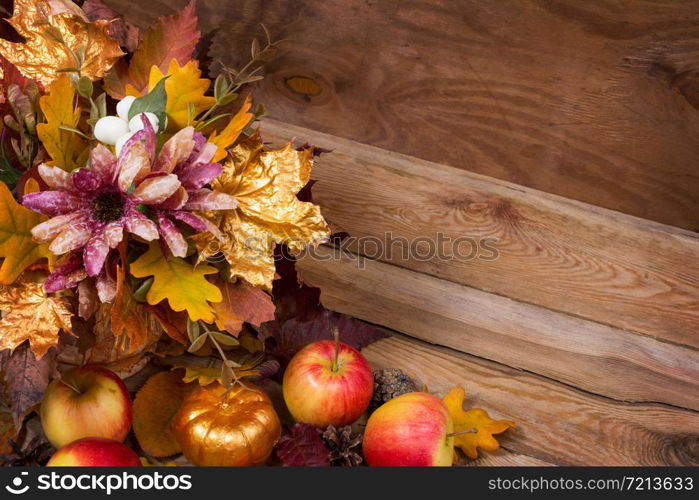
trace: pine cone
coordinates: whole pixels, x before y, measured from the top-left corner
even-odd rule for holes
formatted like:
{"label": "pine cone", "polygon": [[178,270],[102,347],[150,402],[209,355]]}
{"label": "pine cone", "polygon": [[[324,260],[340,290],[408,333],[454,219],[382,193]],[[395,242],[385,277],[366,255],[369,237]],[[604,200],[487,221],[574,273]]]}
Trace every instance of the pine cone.
{"label": "pine cone", "polygon": [[417,387],[410,377],[400,370],[392,368],[374,371],[374,391],[372,401],[370,407],[372,410],[377,408],[386,402],[400,395],[405,393],[418,391]]}
{"label": "pine cone", "polygon": [[332,465],[337,466],[355,466],[360,465],[363,461],[362,457],[355,448],[361,445],[363,437],[361,434],[353,435],[351,426],[347,426],[336,428],[330,424],[322,434],[323,440],[330,451],[330,460]]}

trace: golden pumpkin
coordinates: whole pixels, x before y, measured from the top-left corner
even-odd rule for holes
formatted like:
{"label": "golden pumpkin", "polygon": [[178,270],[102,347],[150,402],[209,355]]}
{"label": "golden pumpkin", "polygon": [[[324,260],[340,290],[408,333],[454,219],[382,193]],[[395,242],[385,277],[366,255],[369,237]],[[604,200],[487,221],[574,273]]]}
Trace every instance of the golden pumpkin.
{"label": "golden pumpkin", "polygon": [[174,433],[186,458],[195,465],[206,466],[239,466],[262,465],[267,461],[281,434],[281,427],[279,419],[268,396],[260,389],[247,383],[245,388],[237,383],[228,394],[222,385],[215,383],[195,389],[185,399],[173,422]]}

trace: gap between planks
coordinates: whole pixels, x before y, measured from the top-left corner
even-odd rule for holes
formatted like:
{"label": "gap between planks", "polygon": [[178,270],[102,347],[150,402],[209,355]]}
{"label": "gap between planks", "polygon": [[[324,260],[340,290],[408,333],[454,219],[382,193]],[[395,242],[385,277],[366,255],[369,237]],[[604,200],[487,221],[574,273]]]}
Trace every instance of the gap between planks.
{"label": "gap between planks", "polygon": [[[328,220],[354,237],[384,238],[386,233],[413,241],[420,236],[436,239],[438,233],[453,239],[465,236],[478,240],[496,237],[499,256],[496,260],[446,258],[441,260],[408,258],[384,255],[383,259],[396,265],[470,287],[667,341],[699,348],[696,328],[699,323],[699,236],[694,233],[442,165],[406,156],[272,120],[263,120],[262,126],[263,137],[275,143],[294,137],[334,151],[318,159],[312,176],[319,181],[314,188],[314,197]],[[349,248],[360,254],[362,249],[355,245]]]}
{"label": "gap between planks", "polygon": [[364,269],[358,269],[356,261],[346,255],[336,258],[335,249],[324,246],[297,263],[303,280],[322,289],[321,300],[326,307],[430,342],[538,374],[590,392],[623,401],[659,402],[699,410],[699,351],[668,343],[492,294],[378,261],[364,260]]}

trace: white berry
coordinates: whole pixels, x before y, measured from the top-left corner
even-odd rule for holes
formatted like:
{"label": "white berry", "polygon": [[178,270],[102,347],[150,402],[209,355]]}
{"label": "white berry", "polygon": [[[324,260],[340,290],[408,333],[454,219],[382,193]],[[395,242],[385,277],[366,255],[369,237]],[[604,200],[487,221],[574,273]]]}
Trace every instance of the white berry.
{"label": "white berry", "polygon": [[124,135],[123,135],[116,141],[115,148],[116,155],[119,156],[123,147],[128,140],[133,136],[135,132],[129,132]]}
{"label": "white berry", "polygon": [[128,124],[128,127],[131,132],[135,132],[143,129],[144,125],[141,116],[144,115],[146,116],[154,130],[157,132],[159,127],[159,120],[157,116],[153,113],[149,112],[144,112],[132,117]]}
{"label": "white berry", "polygon": [[128,116],[131,106],[136,99],[134,96],[127,96],[120,100],[117,104],[116,108],[118,116],[124,120],[128,121]]}
{"label": "white berry", "polygon": [[96,123],[94,129],[94,136],[102,143],[110,145],[115,145],[116,142],[120,137],[129,132],[129,127],[127,122],[116,116],[107,116],[99,119]]}

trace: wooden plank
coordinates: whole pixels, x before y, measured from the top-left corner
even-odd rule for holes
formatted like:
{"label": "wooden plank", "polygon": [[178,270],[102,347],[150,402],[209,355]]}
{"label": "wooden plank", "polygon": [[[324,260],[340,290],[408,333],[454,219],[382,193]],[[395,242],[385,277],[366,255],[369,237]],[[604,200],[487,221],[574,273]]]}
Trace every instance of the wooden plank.
{"label": "wooden plank", "polygon": [[321,300],[326,307],[402,332],[429,342],[533,372],[591,392],[626,401],[662,402],[699,410],[699,351],[665,342],[474,289],[377,261],[366,261],[361,269],[351,257],[337,258],[332,249],[323,247],[298,263],[303,280],[322,289]]}
{"label": "wooden plank", "polygon": [[699,453],[696,444],[699,434],[699,413],[655,404],[626,404],[588,394],[531,374],[525,373],[490,362],[405,338],[393,337],[373,344],[362,350],[374,367],[396,367],[425,383],[431,392],[442,395],[455,385],[463,386],[467,393],[466,406],[486,409],[491,417],[511,419],[519,425],[517,431],[508,431],[498,439],[506,449],[527,457],[558,465],[699,465]]}
{"label": "wooden plank", "polygon": [[[312,176],[319,180],[313,194],[328,220],[365,242],[352,248],[401,266],[489,292],[677,343],[699,347],[699,235],[689,232],[504,182],[266,119],[262,124],[263,135],[278,142],[280,137],[295,137],[334,150],[320,158]],[[474,242],[490,241],[498,253],[496,258],[481,246],[477,258],[467,255],[473,245],[437,244],[441,237],[456,243],[465,237]],[[410,255],[404,256],[400,248],[381,244],[388,235],[405,238],[414,247]],[[376,255],[376,243],[384,247],[382,254]],[[441,245],[442,255],[434,250]],[[429,250],[424,240],[432,242]]]}
{"label": "wooden plank", "polygon": [[[699,228],[699,180],[695,163],[699,155],[699,73],[699,0],[597,0],[588,3],[577,0],[382,0],[378,2],[337,0],[202,0],[198,2],[202,31],[217,30],[210,55],[237,68],[246,62],[252,37],[263,35],[259,23],[264,23],[276,39],[286,39],[257,93],[271,117],[358,141],[502,179],[560,195],[693,230]],[[190,0],[154,0],[147,2],[106,1],[144,26]]]}

